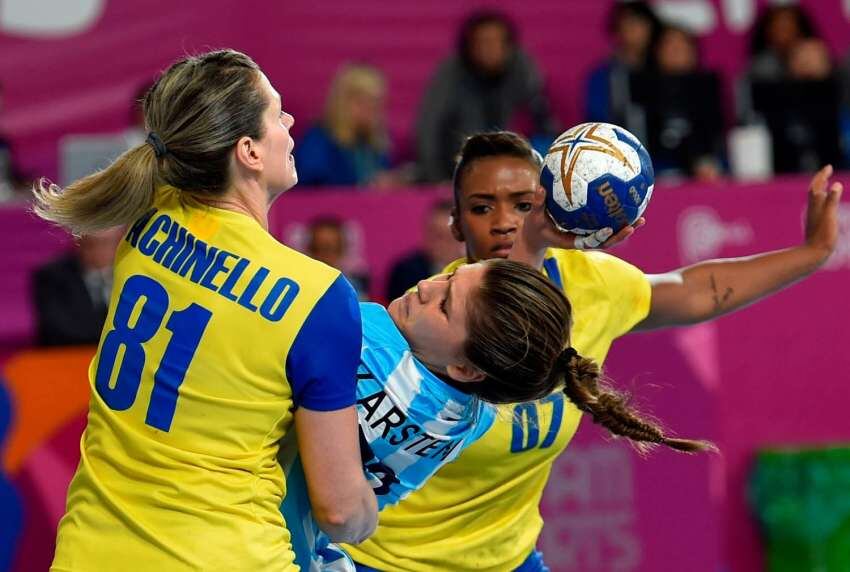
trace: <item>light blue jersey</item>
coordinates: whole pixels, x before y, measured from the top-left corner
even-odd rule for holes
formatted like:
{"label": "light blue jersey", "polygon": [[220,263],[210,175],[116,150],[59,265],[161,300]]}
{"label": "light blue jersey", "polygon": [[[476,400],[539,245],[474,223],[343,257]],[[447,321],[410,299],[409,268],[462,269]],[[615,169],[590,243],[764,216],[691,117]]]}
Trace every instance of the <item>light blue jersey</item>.
{"label": "light blue jersey", "polygon": [[[385,308],[377,304],[365,303],[360,305],[363,328],[363,339],[356,391],[361,453],[367,478],[373,487],[380,509],[395,504],[420,487],[442,466],[451,461],[489,429],[494,420],[496,410],[475,397],[450,386],[431,372],[412,355],[411,348],[394,323]],[[288,472],[286,497],[282,509],[291,533],[297,563],[305,570],[354,570],[353,565],[341,549],[327,542],[307,512],[309,504],[300,463],[296,462]]]}

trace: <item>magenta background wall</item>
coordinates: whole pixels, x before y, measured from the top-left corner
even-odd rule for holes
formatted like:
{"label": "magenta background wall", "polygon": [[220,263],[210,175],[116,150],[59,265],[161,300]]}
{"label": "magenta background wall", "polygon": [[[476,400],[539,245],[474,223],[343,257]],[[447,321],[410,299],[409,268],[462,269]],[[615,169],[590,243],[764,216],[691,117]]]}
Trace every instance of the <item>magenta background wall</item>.
{"label": "magenta background wall", "polygon": [[[536,58],[546,78],[554,108],[565,127],[582,119],[584,77],[609,51],[604,21],[612,1],[562,0],[516,0],[445,2],[438,0],[389,3],[379,0],[313,2],[308,0],[241,3],[218,0],[172,2],[165,0],[86,0],[100,4],[101,9],[87,28],[68,36],[38,38],[0,27],[0,81],[5,87],[5,112],[0,115],[0,127],[14,142],[16,160],[29,175],[57,177],[56,142],[62,134],[119,131],[131,123],[130,102],[139,87],[181,55],[226,46],[246,51],[257,60],[283,95],[284,106],[296,116],[296,135],[320,112],[331,77],[341,63],[353,60],[368,61],[384,70],[389,80],[389,124],[399,155],[410,156],[410,138],[419,99],[437,63],[453,50],[457,25],[471,9],[497,5],[517,21],[523,45]],[[655,5],[694,6],[709,15],[709,25],[700,42],[706,66],[722,71],[728,83],[746,66],[747,36],[732,17],[741,9],[749,15],[766,0],[666,0]],[[840,0],[802,0],[836,56],[844,57],[850,47],[850,15]],[[50,0],[3,0],[8,3],[50,4]]]}

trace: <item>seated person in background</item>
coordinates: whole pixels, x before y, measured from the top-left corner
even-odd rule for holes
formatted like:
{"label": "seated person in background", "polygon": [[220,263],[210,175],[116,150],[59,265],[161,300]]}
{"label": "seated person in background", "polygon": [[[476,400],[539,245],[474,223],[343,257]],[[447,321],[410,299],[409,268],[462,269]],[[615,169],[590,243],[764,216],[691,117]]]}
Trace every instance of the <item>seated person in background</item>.
{"label": "seated person in background", "polygon": [[106,316],[112,285],[112,267],[115,251],[124,233],[123,226],[80,237],[76,251],[38,268],[33,275],[33,302],[37,325],[36,343],[40,346],[84,345],[98,343]]}
{"label": "seated person in background", "polygon": [[489,11],[472,14],[461,26],[457,53],[441,63],[423,96],[416,127],[418,178],[423,182],[443,182],[451,179],[455,157],[466,137],[474,132],[506,128],[519,121],[525,113],[531,121],[532,143],[544,153],[558,131],[543,89],[543,81],[536,65],[518,45],[515,26],[504,14]]}
{"label": "seated person in background", "polygon": [[384,120],[385,79],[377,69],[363,64],[349,64],[340,69],[333,80],[325,105],[323,117],[305,133],[295,152],[300,185],[353,186],[385,186],[397,182],[389,174],[389,139]]}
{"label": "seated person in background", "polygon": [[746,76],[751,80],[778,80],[787,77],[789,60],[794,47],[803,40],[817,37],[812,21],[801,6],[790,5],[775,5],[767,7],[754,24],[750,47],[751,59]]}
{"label": "seated person in background", "polygon": [[714,180],[721,174],[720,159],[722,152],[723,120],[720,104],[721,96],[718,78],[715,73],[701,69],[697,40],[685,29],[666,25],[659,34],[657,42],[653,48],[655,68],[633,76],[631,83],[631,101],[643,111],[644,125],[628,125],[639,133],[644,133],[656,172],[660,175],[688,175],[704,180]]}
{"label": "seated person in background", "polygon": [[585,121],[625,124],[629,74],[642,72],[649,66],[651,57],[651,46],[655,43],[662,26],[660,21],[648,3],[643,1],[615,2],[608,17],[607,32],[613,44],[613,51],[605,61],[592,70],[587,80],[585,99]]}
{"label": "seated person in background", "polygon": [[387,286],[387,300],[397,299],[421,280],[437,274],[451,262],[463,255],[462,246],[453,236],[449,225],[453,203],[450,199],[436,201],[430,208],[423,225],[423,242],[419,248],[396,261],[391,268]]}
{"label": "seated person in background", "polygon": [[749,87],[753,117],[765,122],[771,134],[774,168],[775,172],[803,172],[812,170],[823,164],[842,165],[840,123],[840,110],[841,90],[838,78],[834,71],[831,56],[825,44],[817,38],[799,40],[788,52],[786,76],[775,80],[753,80]]}
{"label": "seated person in background", "polygon": [[368,275],[354,271],[350,271],[345,268],[348,255],[348,242],[343,222],[339,219],[331,216],[323,216],[312,220],[308,226],[308,236],[306,252],[309,256],[343,272],[355,290],[360,300],[365,301],[369,300],[369,291],[370,281]]}

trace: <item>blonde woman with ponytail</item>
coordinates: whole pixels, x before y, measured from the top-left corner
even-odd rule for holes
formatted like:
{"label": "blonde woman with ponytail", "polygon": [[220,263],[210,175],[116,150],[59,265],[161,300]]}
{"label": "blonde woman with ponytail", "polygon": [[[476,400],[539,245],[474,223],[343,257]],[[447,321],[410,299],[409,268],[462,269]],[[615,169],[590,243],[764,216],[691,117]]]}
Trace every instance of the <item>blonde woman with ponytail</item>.
{"label": "blonde woman with ponytail", "polygon": [[298,181],[289,132],[295,119],[283,110],[280,95],[250,57],[230,49],[185,58],[168,67],[143,99],[147,142],[126,152],[106,169],[62,188],[43,181],[35,190],[35,212],[77,235],[125,224],[129,228],[116,254],[112,297],[106,323],[90,372],[91,397],[88,422],[81,441],[81,460],[68,492],[67,511],[59,526],[53,571],[126,570],[297,570],[279,505],[285,494],[284,478],[276,457],[281,439],[291,439],[294,425],[316,519],[333,540],[360,542],[375,529],[377,501],[362,472],[354,400],[361,339],[360,318],[353,289],[339,272],[280,244],[268,233],[268,210],[274,199]]}

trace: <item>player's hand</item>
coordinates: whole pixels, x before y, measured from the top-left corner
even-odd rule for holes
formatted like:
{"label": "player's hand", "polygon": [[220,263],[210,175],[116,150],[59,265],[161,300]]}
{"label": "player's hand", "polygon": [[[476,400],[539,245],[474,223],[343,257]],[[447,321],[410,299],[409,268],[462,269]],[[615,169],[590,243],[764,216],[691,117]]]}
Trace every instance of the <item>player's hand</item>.
{"label": "player's hand", "polygon": [[545,190],[539,186],[534,196],[532,209],[525,219],[522,230],[526,243],[534,250],[541,250],[550,247],[568,249],[608,249],[624,241],[646,222],[645,218],[641,217],[631,225],[623,228],[615,234],[608,226],[589,235],[579,235],[559,230],[545,209]]}
{"label": "player's hand", "polygon": [[819,263],[825,262],[835,248],[838,240],[838,208],[843,190],[843,185],[839,182],[834,182],[829,186],[829,179],[833,173],[832,165],[827,165],[817,172],[812,179],[809,187],[805,229],[805,246],[811,249],[819,259]]}

